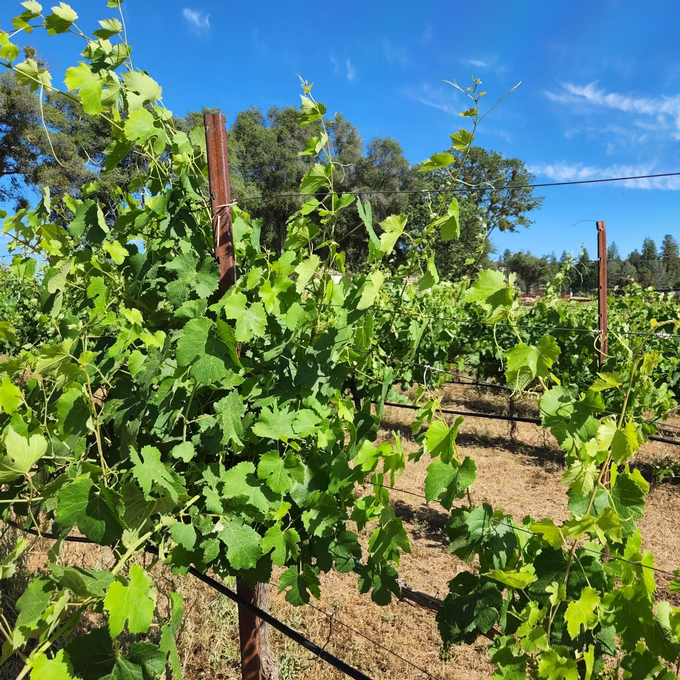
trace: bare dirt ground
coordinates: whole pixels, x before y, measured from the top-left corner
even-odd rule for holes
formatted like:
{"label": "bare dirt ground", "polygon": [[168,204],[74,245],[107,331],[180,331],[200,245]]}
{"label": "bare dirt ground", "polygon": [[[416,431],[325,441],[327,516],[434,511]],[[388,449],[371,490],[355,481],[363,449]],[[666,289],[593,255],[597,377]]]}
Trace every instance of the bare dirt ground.
{"label": "bare dirt ground", "polygon": [[[492,669],[485,659],[488,642],[483,638],[474,645],[454,649],[448,662],[439,658],[439,638],[434,613],[401,601],[382,608],[357,591],[357,576],[332,573],[322,577],[322,601],[312,603],[322,611],[307,606],[293,608],[272,588],[272,614],[371,677],[397,680],[435,678],[442,680],[485,680],[491,678]],[[508,422],[466,417],[458,438],[460,454],[474,459],[478,467],[478,478],[472,490],[473,503],[488,502],[520,519],[526,515],[564,520],[567,516],[565,488],[561,483],[562,457],[553,439],[538,426],[518,423],[513,437]],[[155,568],[154,573],[159,590],[159,601],[164,602],[164,593],[177,589],[184,597],[187,613],[178,641],[187,680],[202,679],[237,680],[240,676],[236,606],[189,577],[174,576],[166,568]],[[405,492],[392,492],[399,515],[403,518],[412,542],[412,553],[404,556],[399,571],[401,581],[413,588],[443,598],[447,591],[447,582],[466,565],[447,551],[443,530],[448,514],[435,503],[424,505],[424,501],[404,491],[422,495],[428,462],[426,457],[417,463],[410,463],[396,485]],[[644,538],[643,546],[655,552],[657,567],[671,571],[680,567],[680,538],[677,527],[680,516],[680,486],[653,483],[649,494],[646,518],[640,523]],[[282,680],[340,679],[345,677],[275,631],[271,634]],[[445,407],[498,412],[507,405],[494,395],[458,386],[445,386]],[[680,447],[648,442],[637,456],[643,470],[661,459],[680,462]],[[381,437],[389,438],[394,429],[407,436],[410,411],[389,407],[385,411]],[[73,558],[89,566],[104,566],[108,557],[99,550],[79,545],[67,547]],[[659,595],[667,598],[667,578],[658,575]],[[517,407],[517,414],[535,415],[535,406]],[[415,450],[416,443],[407,438],[404,444],[407,452]],[[378,647],[362,635],[380,643],[385,648]]]}

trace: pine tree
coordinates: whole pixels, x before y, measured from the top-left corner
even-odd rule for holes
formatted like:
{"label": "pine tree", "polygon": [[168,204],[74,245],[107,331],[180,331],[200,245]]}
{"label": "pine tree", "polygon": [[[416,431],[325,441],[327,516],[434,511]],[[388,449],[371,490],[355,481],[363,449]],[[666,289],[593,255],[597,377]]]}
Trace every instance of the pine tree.
{"label": "pine tree", "polygon": [[662,241],[661,252],[661,260],[665,266],[667,277],[669,287],[675,288],[680,286],[680,251],[678,243],[672,235],[667,234]]}

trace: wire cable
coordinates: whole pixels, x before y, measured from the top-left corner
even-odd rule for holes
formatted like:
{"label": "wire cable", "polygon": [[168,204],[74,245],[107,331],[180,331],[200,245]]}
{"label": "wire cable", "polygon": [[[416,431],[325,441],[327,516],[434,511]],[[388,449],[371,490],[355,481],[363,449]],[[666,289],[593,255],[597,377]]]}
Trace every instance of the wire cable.
{"label": "wire cable", "polygon": [[325,616],[334,622],[344,627],[361,637],[370,642],[377,647],[385,651],[410,666],[421,672],[433,680],[442,680],[437,676],[433,675],[425,669],[421,667],[390,649],[381,643],[373,639],[322,609],[308,601],[307,605]]}
{"label": "wire cable", "polygon": [[[678,574],[668,570],[648,565],[621,557],[613,555],[609,555],[609,559],[626,563],[643,568],[672,577],[674,579],[678,579]],[[425,501],[422,505],[427,507],[430,503],[424,495],[406,491],[395,487],[367,482],[367,484],[403,493],[408,493]],[[512,525],[513,530],[521,531],[544,540],[542,535],[524,527]],[[582,550],[601,556],[603,552],[585,546],[581,546]],[[491,517],[490,521],[496,524],[503,524],[507,520],[498,520]],[[457,509],[468,508],[467,504],[458,506],[452,506]]]}
{"label": "wire cable", "polygon": [[[598,329],[578,327],[569,327],[517,324],[512,324],[504,322],[497,322],[493,324],[487,321],[449,317],[442,317],[401,309],[385,309],[379,308],[375,311],[381,311],[387,314],[396,314],[416,319],[425,319],[446,322],[477,325],[487,327],[494,325],[521,330],[537,330],[553,332],[584,333],[598,336],[607,335],[617,335],[641,337],[654,337],[662,339],[680,339],[680,334],[662,333],[654,333],[639,331],[610,330],[604,331]],[[344,307],[338,303],[324,303],[319,306],[336,307]]]}
{"label": "wire cable", "polygon": [[[537,418],[531,418],[498,414],[485,413],[443,408],[438,409],[438,411],[445,414],[478,418],[487,419],[526,423],[538,425],[542,425],[542,421]],[[655,435],[648,435],[647,439],[653,441],[670,444],[671,445],[680,446],[680,440],[672,439]],[[402,404],[384,401],[384,406],[414,410],[419,410],[420,407],[410,404]],[[371,402],[376,404],[379,402]]]}
{"label": "wire cable", "polygon": [[[370,677],[335,656],[273,616],[242,597],[238,593],[231,590],[215,579],[199,571],[192,566],[187,571],[193,576],[214,590],[227,597],[240,606],[252,612],[260,619],[310,651],[330,665],[356,680],[372,680]],[[5,522],[20,531],[42,538],[53,540],[60,540],[59,536],[49,533],[40,532],[34,529],[23,528],[11,519]],[[87,538],[75,536],[68,536],[63,539],[69,542],[85,543],[93,545],[99,545]],[[158,555],[158,549],[154,546],[145,546],[145,551],[151,554]],[[373,643],[380,646],[378,642]]]}
{"label": "wire cable", "polygon": [[[662,178],[680,176],[680,172],[673,172],[644,175],[626,176],[557,182],[548,182],[519,185],[503,185],[499,186],[487,185],[474,185],[458,188],[439,189],[397,190],[358,190],[343,192],[326,192],[326,195],[356,194],[361,195],[416,195],[458,193],[513,190],[583,185],[627,181]],[[247,196],[235,199],[234,203],[256,200],[272,200],[278,198],[289,198],[314,196],[314,193],[289,192],[269,195],[264,194],[253,196]]]}

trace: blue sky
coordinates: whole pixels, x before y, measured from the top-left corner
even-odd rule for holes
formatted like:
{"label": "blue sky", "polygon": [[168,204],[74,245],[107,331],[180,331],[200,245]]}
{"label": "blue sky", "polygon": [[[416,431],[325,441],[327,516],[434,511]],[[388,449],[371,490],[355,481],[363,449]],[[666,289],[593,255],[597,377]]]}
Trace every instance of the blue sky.
{"label": "blue sky", "polygon": [[[215,0],[124,0],[124,8],[135,66],[146,69],[164,86],[164,103],[177,114],[203,106],[220,107],[229,118],[245,107],[298,104],[298,72],[315,84],[315,94],[332,111],[340,111],[359,128],[366,142],[376,135],[396,137],[414,163],[448,146],[448,135],[465,121],[456,114],[467,103],[443,78],[464,84],[472,73],[483,81],[488,106],[519,81],[523,83],[482,123],[478,143],[525,161],[540,182],[680,171],[680,53],[677,48],[680,3],[670,0],[648,3],[614,0],[556,2],[479,0],[472,2],[433,0],[419,3],[347,0],[332,5],[288,2],[231,3]],[[537,254],[578,250],[582,242],[594,257],[596,240],[594,219],[606,219],[610,241],[615,240],[624,254],[639,246],[646,235],[658,241],[668,232],[679,238],[680,177],[600,186],[546,188],[544,205],[530,230],[494,237],[496,249],[528,249]],[[79,44],[68,35],[48,39],[35,33],[30,39],[50,61],[56,82],[75,60]],[[96,20],[113,14],[104,0],[71,0],[84,30],[93,30]],[[15,0],[3,0],[0,25],[7,25]]]}

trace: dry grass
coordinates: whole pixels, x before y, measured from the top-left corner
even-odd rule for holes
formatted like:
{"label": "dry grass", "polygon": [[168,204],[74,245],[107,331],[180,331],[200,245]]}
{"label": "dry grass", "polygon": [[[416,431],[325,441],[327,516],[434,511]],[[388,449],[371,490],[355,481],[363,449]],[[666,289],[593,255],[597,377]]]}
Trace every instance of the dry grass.
{"label": "dry grass", "polygon": [[[439,679],[488,680],[493,671],[486,661],[486,640],[453,650],[452,659],[445,662],[439,659],[439,637],[433,613],[400,601],[383,608],[372,603],[369,597],[358,593],[355,575],[331,573],[322,577],[322,601],[313,603],[330,616],[309,607],[294,608],[272,589],[272,614],[368,675],[392,680],[423,679],[429,676],[345,627],[344,623],[388,648]],[[460,453],[474,459],[478,467],[478,479],[471,492],[474,504],[486,501],[520,519],[526,515],[564,520],[567,516],[565,487],[561,483],[562,457],[552,438],[537,426],[519,423],[512,439],[509,423],[467,417],[459,434]],[[153,572],[159,588],[159,601],[165,602],[164,595],[174,589],[183,595],[187,614],[178,638],[186,679],[236,680],[240,677],[237,616],[235,605],[189,577],[175,576],[165,567],[156,567]],[[425,506],[419,498],[395,490],[392,497],[412,539],[412,553],[403,557],[399,578],[413,588],[444,598],[449,580],[466,566],[448,552],[442,531],[448,515],[436,503]],[[655,553],[657,566],[670,571],[680,566],[680,537],[676,529],[680,512],[680,486],[654,484],[649,494],[646,517],[640,524],[644,536],[643,545]],[[282,680],[339,679],[345,677],[274,630],[271,641],[280,665]],[[501,404],[497,397],[457,386],[446,387],[445,396],[447,406],[498,412]],[[106,566],[110,558],[104,550],[75,544],[66,547],[70,559],[87,566]],[[396,485],[401,489],[422,495],[428,461],[424,459],[408,467]],[[680,461],[680,449],[659,443],[646,444],[636,458],[645,465],[662,458]],[[381,437],[389,438],[393,429],[408,435],[409,411],[386,407]],[[660,596],[667,597],[667,578],[658,577]],[[406,437],[405,451],[415,451],[416,444]]]}

